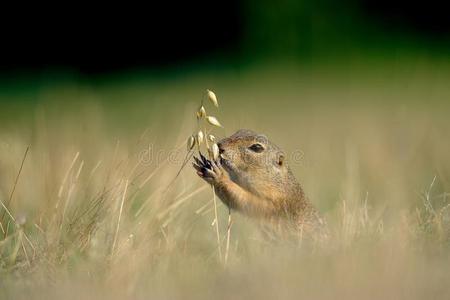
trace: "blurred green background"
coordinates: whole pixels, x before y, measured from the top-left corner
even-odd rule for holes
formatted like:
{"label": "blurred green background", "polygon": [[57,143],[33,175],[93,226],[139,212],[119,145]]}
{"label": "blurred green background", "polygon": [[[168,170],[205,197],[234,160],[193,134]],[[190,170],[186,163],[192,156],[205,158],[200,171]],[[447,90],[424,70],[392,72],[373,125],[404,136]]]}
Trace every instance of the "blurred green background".
{"label": "blurred green background", "polygon": [[[196,103],[206,88],[215,89],[231,109],[236,102],[269,112],[273,111],[272,105],[282,103],[293,111],[303,111],[311,104],[350,107],[356,103],[397,106],[418,104],[426,109],[446,107],[450,94],[447,87],[450,76],[450,22],[442,1],[429,1],[425,4],[401,0],[392,1],[356,0],[334,1],[328,0],[234,1],[223,2],[199,1],[186,3],[182,1],[156,2],[150,7],[115,6],[101,7],[80,5],[60,10],[58,14],[39,9],[25,12],[7,8],[3,19],[0,73],[0,123],[3,128],[29,128],[28,122],[33,122],[39,111],[54,112],[58,117],[83,112],[85,103],[98,105],[108,121],[107,126],[126,132],[131,127],[137,129],[145,127],[152,113],[154,123],[165,114],[174,115],[188,103]],[[230,128],[246,125],[239,121]],[[234,100],[244,98],[236,95],[246,95],[245,102]],[[260,129],[266,132],[270,125]]]}
{"label": "blurred green background", "polygon": [[[80,5],[60,10],[57,14],[40,9],[23,12],[8,7],[2,21],[2,42],[0,61],[0,122],[4,125],[9,120],[28,119],[36,104],[52,102],[51,106],[94,101],[103,103],[111,109],[129,107],[131,103],[164,106],[164,97],[159,97],[158,91],[167,85],[175,88],[181,83],[195,87],[199,96],[204,88],[214,88],[223,94],[225,85],[232,90],[237,88],[243,78],[254,83],[255,88],[263,95],[267,90],[267,82],[280,82],[278,94],[282,94],[282,84],[296,85],[300,76],[303,91],[318,86],[324,90],[340,85],[341,90],[363,79],[371,87],[380,86],[384,89],[397,85],[408,85],[422,75],[428,79],[427,90],[445,83],[449,76],[450,22],[442,1],[429,1],[425,4],[402,0],[392,1],[357,0],[333,1],[327,0],[313,1],[305,0],[259,1],[247,0],[221,2],[199,1],[192,2],[174,1],[167,4],[156,2],[150,7],[110,6],[107,13],[102,7]],[[195,100],[193,89],[191,94],[178,95],[171,102]],[[445,100],[447,96],[438,97],[430,91],[418,102],[436,97]],[[88,93],[111,91],[100,97],[89,97]],[[412,101],[414,97],[399,96],[396,101]],[[333,102],[342,101],[338,96],[319,101]],[[351,97],[344,97],[348,100],[360,101]],[[255,96],[250,101],[259,102]],[[295,103],[308,99],[303,97]],[[115,92],[122,87],[121,93]]]}
{"label": "blurred green background", "polygon": [[417,56],[447,60],[450,47],[450,23],[443,1],[433,0],[425,3],[401,0],[346,0],[337,2],[329,0],[312,1],[308,0],[256,1],[252,0],[238,1],[234,0],[225,2],[197,1],[186,3],[182,1],[156,2],[150,7],[110,6],[107,13],[100,7],[79,5],[67,10],[62,9],[56,14],[41,10],[17,14],[7,9],[3,20],[1,68],[3,82],[22,76],[35,79],[41,76],[52,79],[66,76],[82,76],[129,73],[134,71],[157,72],[157,76],[173,76],[184,71],[234,69],[280,61],[297,62],[303,66],[338,62],[357,61],[370,64],[375,59],[412,63]]}

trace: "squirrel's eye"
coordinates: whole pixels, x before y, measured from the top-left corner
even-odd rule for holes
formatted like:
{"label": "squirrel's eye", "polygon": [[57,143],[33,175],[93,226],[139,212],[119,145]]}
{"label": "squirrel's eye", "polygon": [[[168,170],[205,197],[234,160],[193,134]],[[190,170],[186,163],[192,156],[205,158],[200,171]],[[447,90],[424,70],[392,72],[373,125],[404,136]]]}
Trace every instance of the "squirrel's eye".
{"label": "squirrel's eye", "polygon": [[264,147],[260,144],[254,144],[252,145],[248,148],[254,152],[259,153],[263,151],[264,149]]}

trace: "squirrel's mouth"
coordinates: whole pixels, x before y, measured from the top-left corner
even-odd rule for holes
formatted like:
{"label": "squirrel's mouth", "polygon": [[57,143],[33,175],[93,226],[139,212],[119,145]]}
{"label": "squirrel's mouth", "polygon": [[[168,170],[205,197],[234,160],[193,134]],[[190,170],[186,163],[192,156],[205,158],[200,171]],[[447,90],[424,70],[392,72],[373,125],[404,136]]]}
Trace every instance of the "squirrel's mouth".
{"label": "squirrel's mouth", "polygon": [[222,154],[221,153],[219,157],[220,163],[220,164],[224,166],[224,168],[227,163],[227,160],[224,158]]}
{"label": "squirrel's mouth", "polygon": [[223,154],[220,154],[220,162],[223,167],[224,167],[227,172],[231,172],[233,171],[233,167],[231,161],[225,158]]}

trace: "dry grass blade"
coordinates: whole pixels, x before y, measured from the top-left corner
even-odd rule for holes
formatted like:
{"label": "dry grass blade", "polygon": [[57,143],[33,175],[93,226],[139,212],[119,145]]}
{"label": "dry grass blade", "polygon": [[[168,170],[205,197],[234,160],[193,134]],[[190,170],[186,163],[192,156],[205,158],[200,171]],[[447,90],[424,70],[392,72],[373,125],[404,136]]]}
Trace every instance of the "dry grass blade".
{"label": "dry grass blade", "polygon": [[[58,194],[58,198],[61,198],[64,188],[65,185],[70,173],[74,166],[79,156],[80,152],[77,152],[74,157],[69,167],[66,172],[62,182],[59,189]],[[58,200],[56,207],[58,207],[59,202]]]}
{"label": "dry grass blade", "polygon": [[[9,207],[13,198],[19,179],[20,176],[22,172],[23,167],[29,151],[30,147],[28,145],[23,156],[19,170],[14,182],[14,184],[10,194],[8,200],[5,205],[1,204],[5,207]],[[4,211],[0,219],[0,224],[3,231],[3,225],[5,213]],[[4,231],[4,234],[7,235],[7,231]],[[5,211],[7,211],[6,208]]]}
{"label": "dry grass blade", "polygon": [[208,187],[206,186],[202,186],[189,193],[188,195],[184,196],[159,213],[157,216],[158,219],[162,219],[164,217],[169,213],[174,210],[186,201],[193,197],[193,196],[206,189]]}
{"label": "dry grass blade", "polygon": [[3,208],[13,222],[15,223],[15,219],[14,217],[9,210],[5,204],[0,200],[0,203]]}
{"label": "dry grass blade", "polygon": [[117,222],[114,238],[111,252],[112,256],[115,252],[115,250],[117,242],[119,232],[120,224],[122,216],[123,208],[126,196],[128,185],[128,180],[126,180],[124,189],[121,200],[119,211]]}

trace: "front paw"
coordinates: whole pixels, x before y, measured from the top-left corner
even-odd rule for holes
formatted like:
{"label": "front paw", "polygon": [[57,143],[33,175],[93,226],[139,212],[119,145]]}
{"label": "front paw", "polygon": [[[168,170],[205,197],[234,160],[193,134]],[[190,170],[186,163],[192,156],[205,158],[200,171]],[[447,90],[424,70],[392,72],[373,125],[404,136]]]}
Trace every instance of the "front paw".
{"label": "front paw", "polygon": [[199,152],[200,159],[194,156],[195,163],[193,163],[193,166],[196,170],[198,175],[207,182],[211,184],[215,185],[222,181],[226,176],[226,172],[221,165],[219,161],[209,160]]}

